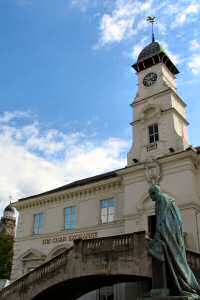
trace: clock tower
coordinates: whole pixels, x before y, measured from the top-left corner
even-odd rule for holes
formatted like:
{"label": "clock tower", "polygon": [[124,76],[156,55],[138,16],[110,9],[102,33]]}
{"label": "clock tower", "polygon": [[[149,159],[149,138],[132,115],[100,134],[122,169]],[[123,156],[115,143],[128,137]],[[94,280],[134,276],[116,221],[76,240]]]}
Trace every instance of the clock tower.
{"label": "clock tower", "polygon": [[156,158],[168,155],[172,152],[178,152],[186,149],[189,145],[187,130],[188,123],[186,117],[186,104],[177,93],[176,82],[176,76],[179,72],[177,68],[163,49],[159,43],[155,41],[153,36],[152,42],[143,49],[139,55],[136,63],[132,66],[136,72],[138,79],[138,89],[135,97],[131,105],[133,112],[133,120],[131,124],[133,133],[133,143],[128,155],[128,166],[138,162],[144,162],[152,158]]}

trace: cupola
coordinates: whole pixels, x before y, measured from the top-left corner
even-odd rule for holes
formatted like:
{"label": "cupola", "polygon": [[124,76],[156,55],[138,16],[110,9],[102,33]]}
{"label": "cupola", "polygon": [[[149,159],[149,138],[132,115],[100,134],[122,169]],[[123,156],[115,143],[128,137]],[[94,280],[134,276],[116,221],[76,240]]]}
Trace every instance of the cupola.
{"label": "cupola", "polygon": [[11,202],[4,210],[4,218],[15,218],[15,210],[13,206],[12,207]]}
{"label": "cupola", "polygon": [[162,47],[158,42],[154,41],[153,41],[149,44],[141,51],[135,64],[131,66],[137,71],[135,72],[140,72],[157,64],[162,62],[168,69],[173,75],[175,75],[179,73],[179,71],[175,65],[168,56]]}

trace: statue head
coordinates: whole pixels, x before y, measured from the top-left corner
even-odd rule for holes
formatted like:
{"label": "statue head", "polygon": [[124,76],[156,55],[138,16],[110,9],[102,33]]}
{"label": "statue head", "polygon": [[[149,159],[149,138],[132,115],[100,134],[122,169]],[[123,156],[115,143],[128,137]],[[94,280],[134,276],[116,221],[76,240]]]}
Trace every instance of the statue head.
{"label": "statue head", "polygon": [[160,193],[160,186],[158,185],[154,185],[150,187],[149,192],[150,196],[152,200],[152,201],[156,201],[158,196]]}

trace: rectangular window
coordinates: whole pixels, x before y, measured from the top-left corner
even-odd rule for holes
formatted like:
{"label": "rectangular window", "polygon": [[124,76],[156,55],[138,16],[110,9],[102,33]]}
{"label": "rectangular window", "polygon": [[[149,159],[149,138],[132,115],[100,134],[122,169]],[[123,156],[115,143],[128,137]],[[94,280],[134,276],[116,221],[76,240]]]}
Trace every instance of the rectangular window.
{"label": "rectangular window", "polygon": [[159,135],[158,128],[158,124],[153,124],[148,127],[149,133],[149,142],[150,144],[155,143],[158,141],[159,141]]}
{"label": "rectangular window", "polygon": [[74,206],[69,207],[65,208],[65,229],[75,229],[76,227],[76,207]]}
{"label": "rectangular window", "polygon": [[41,234],[43,232],[44,226],[44,213],[36,213],[38,214],[34,214],[34,222],[33,233],[36,234]]}
{"label": "rectangular window", "polygon": [[116,200],[113,198],[109,198],[111,199],[107,199],[101,200],[100,204],[101,214],[101,223],[108,223],[113,222],[115,218],[116,204]]}

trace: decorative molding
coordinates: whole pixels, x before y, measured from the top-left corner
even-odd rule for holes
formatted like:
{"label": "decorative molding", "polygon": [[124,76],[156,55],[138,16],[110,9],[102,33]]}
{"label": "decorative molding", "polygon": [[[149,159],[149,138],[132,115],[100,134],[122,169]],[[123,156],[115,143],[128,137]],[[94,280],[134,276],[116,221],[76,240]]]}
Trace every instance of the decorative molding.
{"label": "decorative molding", "polygon": [[19,201],[15,203],[14,202],[14,207],[19,210],[36,207],[38,206],[42,206],[55,203],[68,201],[69,200],[73,200],[83,198],[87,198],[96,194],[97,193],[101,192],[105,192],[117,190],[121,187],[121,178],[119,177],[116,178],[107,180],[103,182],[103,180],[100,184],[99,182],[78,187],[70,189],[65,191],[59,192],[55,192],[55,194],[51,195],[39,196],[33,199],[28,200],[30,199]]}
{"label": "decorative molding", "polygon": [[170,107],[170,108],[162,110],[161,112],[163,113],[167,113],[172,111],[184,122],[187,126],[190,125],[190,124],[184,116],[174,107]]}
{"label": "decorative molding", "polygon": [[55,246],[55,247],[50,250],[46,258],[46,262],[47,261],[51,259],[56,256],[58,256],[54,254],[57,253],[58,250],[60,253],[58,254],[62,254],[61,253],[60,251],[62,251],[63,252],[72,247],[72,243],[68,243],[70,242],[63,244]]}
{"label": "decorative molding", "polygon": [[36,260],[45,259],[46,257],[46,255],[40,251],[36,249],[32,248],[31,248],[27,250],[21,254],[18,258],[19,260],[24,261],[30,260],[30,258],[26,258],[29,256],[31,257],[31,260]]}
{"label": "decorative molding", "polygon": [[161,168],[160,164],[157,159],[149,159],[144,163],[145,171],[145,176],[148,183],[152,185],[153,184],[159,184],[159,183],[161,179]]}

